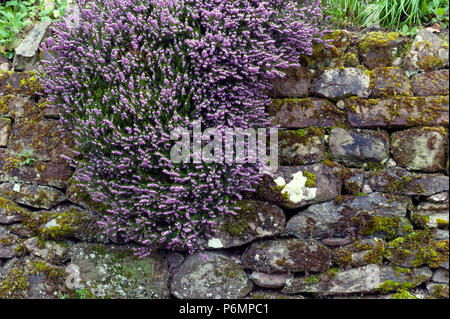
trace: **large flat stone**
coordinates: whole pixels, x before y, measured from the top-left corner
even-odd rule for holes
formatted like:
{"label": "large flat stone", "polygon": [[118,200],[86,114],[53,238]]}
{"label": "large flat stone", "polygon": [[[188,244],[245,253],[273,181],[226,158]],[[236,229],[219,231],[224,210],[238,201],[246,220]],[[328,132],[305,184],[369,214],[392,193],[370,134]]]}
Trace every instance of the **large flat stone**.
{"label": "large flat stone", "polygon": [[170,287],[171,293],[176,297],[180,299],[233,299],[245,297],[252,291],[253,285],[241,266],[233,259],[217,253],[207,252],[201,254],[189,255],[182,264],[175,272],[172,279]]}
{"label": "large flat stone", "polygon": [[44,37],[48,32],[48,28],[52,22],[44,21],[36,24],[26,36],[15,50],[15,53],[13,61],[13,68],[17,71],[22,71],[31,67],[33,63],[38,60],[39,47]]}
{"label": "large flat stone", "polygon": [[316,282],[304,277],[298,277],[288,281],[282,292],[289,294],[303,293],[307,292],[312,293],[318,293],[322,295],[348,294],[361,293],[370,293],[379,292],[383,293],[394,292],[396,287],[400,287],[404,285],[408,287],[415,287],[427,281],[431,278],[432,274],[431,270],[427,267],[420,268],[412,271],[408,274],[404,272],[396,272],[392,267],[375,265],[372,264],[365,266],[337,272],[332,276],[323,275]]}
{"label": "large flat stone", "polygon": [[371,95],[370,82],[370,76],[366,74],[361,70],[357,68],[337,68],[333,69],[326,69],[315,83],[313,87],[313,93],[323,97],[332,99],[341,98],[347,96],[358,96],[363,98],[367,98]]}
{"label": "large flat stone", "polygon": [[311,77],[311,71],[306,68],[293,68],[286,71],[285,77],[281,78],[277,78],[272,81],[273,88],[269,94],[271,97],[278,98],[289,98],[294,97],[299,98],[304,97],[308,95],[311,84],[310,85]]}
{"label": "large flat stone", "polygon": [[240,246],[260,238],[276,236],[280,234],[284,231],[285,221],[285,217],[283,212],[280,208],[273,204],[255,200],[243,200],[237,204],[242,209],[235,215],[229,214],[219,220],[212,238],[206,240],[206,248],[226,248]]}
{"label": "large flat stone", "polygon": [[26,184],[12,183],[2,183],[0,186],[0,195],[17,203],[36,208],[50,209],[51,207],[63,202],[66,198],[65,194],[59,190],[50,187]]}
{"label": "large flat stone", "polygon": [[349,124],[354,127],[368,127],[372,128],[385,127],[392,127],[433,126],[446,126],[449,122],[449,100],[448,96],[425,97],[405,97],[400,96],[389,99],[374,99],[366,100],[358,98],[351,98],[346,100],[346,106]]}
{"label": "large flat stone", "polygon": [[438,203],[424,202],[419,203],[411,212],[411,219],[414,224],[418,227],[426,227],[430,228],[443,227],[448,227],[449,221],[449,204],[448,199],[447,201]]}
{"label": "large flat stone", "polygon": [[62,189],[68,187],[68,182],[73,173],[73,169],[68,164],[61,162],[57,158],[57,162],[45,162],[36,160],[30,165],[21,164],[24,162],[25,158],[20,156],[14,156],[6,149],[0,151],[0,170],[3,174],[0,177],[0,182],[18,182],[42,185],[45,186],[52,186]]}
{"label": "large flat stone", "polygon": [[[365,196],[344,196],[342,199],[309,206],[308,208],[289,219],[286,226],[286,234],[291,235],[303,239],[313,238],[315,239],[352,237],[365,234],[368,230],[363,228],[359,229],[355,219],[360,216],[369,220],[372,217],[392,218],[398,221],[398,225],[397,229],[391,229],[395,233],[400,232],[400,221],[406,217],[409,200],[406,196],[398,196],[395,198],[389,195],[380,193],[372,193]],[[387,234],[377,234],[384,237]],[[378,232],[375,228],[373,231]]]}
{"label": "large flat stone", "polygon": [[427,72],[419,74],[415,76],[411,79],[412,89],[415,96],[440,96],[449,94],[449,69],[440,70]]}
{"label": "large flat stone", "polygon": [[382,67],[389,67],[395,64],[399,64],[398,60],[400,59],[400,64],[403,50],[407,43],[407,38],[401,37],[399,33],[393,32],[389,33],[383,32],[369,32],[358,40],[357,45],[362,64],[371,69]]}
{"label": "large flat stone", "polygon": [[285,273],[309,271],[319,272],[328,270],[330,266],[330,253],[329,249],[317,242],[313,242],[297,239],[279,239],[277,240],[269,240],[257,243],[253,243],[250,247],[248,247],[242,256],[242,263],[244,268],[269,274],[274,273]]}
{"label": "large flat stone", "polygon": [[302,165],[315,163],[323,161],[325,158],[325,133],[323,130],[316,128],[310,128],[306,129],[279,131],[279,157],[281,165]]}
{"label": "large flat stone", "polygon": [[346,120],[344,112],[336,107],[333,103],[325,99],[315,98],[308,98],[304,99],[289,99],[273,100],[272,105],[268,107],[268,111],[271,116],[273,116],[273,124],[278,125],[282,128],[299,128],[316,126],[317,127],[330,127],[345,123]]}
{"label": "large flat stone", "polygon": [[0,197],[0,224],[10,225],[11,224],[21,221],[23,217],[22,217],[25,211],[27,211],[27,210],[15,204],[14,202],[2,197]]}
{"label": "large flat stone", "polygon": [[386,67],[384,68],[378,68],[373,71],[374,82],[371,97],[374,98],[387,98],[398,95],[412,96],[411,85],[409,80],[405,72],[399,67]]}
{"label": "large flat stone", "polygon": [[401,166],[409,169],[410,170],[418,170],[426,172],[438,172],[445,169],[446,157],[445,151],[447,146],[447,136],[448,134],[444,128],[421,127],[423,128],[413,128],[406,130],[392,133],[391,138],[391,149],[394,160]]}
{"label": "large flat stone", "polygon": [[168,269],[167,264],[161,254],[155,252],[148,256],[143,258],[135,257],[132,250],[128,247],[120,246],[110,246],[95,244],[89,244],[81,243],[71,248],[69,254],[71,261],[67,268],[72,273],[78,273],[77,289],[84,289],[88,298],[117,298],[122,299],[126,298],[143,299],[162,299],[167,298],[169,294],[168,283]]}
{"label": "large flat stone", "polygon": [[273,178],[266,175],[256,192],[258,197],[286,208],[297,208],[316,203],[324,202],[332,200],[340,195],[342,187],[342,180],[339,176],[339,168],[335,167],[330,167],[324,164],[311,164],[313,165],[295,166],[281,166]]}
{"label": "large flat stone", "polygon": [[63,297],[76,298],[77,294],[73,291],[71,292],[65,285],[68,274],[63,267],[53,265],[38,258],[33,256],[27,256],[24,258],[13,258],[6,263],[2,272],[0,272],[0,297],[8,299],[58,299]]}
{"label": "large flat stone", "polygon": [[21,118],[15,121],[11,133],[8,146],[9,151],[14,155],[20,155],[28,152],[32,158],[42,161],[51,161],[55,163],[66,163],[60,156],[68,153],[66,146],[72,146],[71,141],[66,137],[62,137],[61,132],[61,128],[57,120],[45,119],[41,117],[37,117],[33,120],[28,118]]}
{"label": "large flat stone", "polygon": [[401,168],[393,168],[381,171],[372,171],[366,173],[366,181],[373,190],[383,192],[395,194],[428,196],[443,192],[448,191],[449,187],[449,177],[442,174],[415,174]]}
{"label": "large flat stone", "polygon": [[352,166],[363,167],[371,162],[373,163],[380,164],[386,162],[389,157],[389,134],[385,131],[357,130],[346,130],[342,128],[336,128],[331,131],[329,140],[330,154],[333,159],[348,166]]}
{"label": "large flat stone", "polygon": [[408,71],[415,72],[413,71],[435,70],[444,66],[448,66],[449,54],[448,44],[445,45],[444,41],[427,29],[425,29],[418,32],[412,44],[408,54],[405,60],[405,67]]}

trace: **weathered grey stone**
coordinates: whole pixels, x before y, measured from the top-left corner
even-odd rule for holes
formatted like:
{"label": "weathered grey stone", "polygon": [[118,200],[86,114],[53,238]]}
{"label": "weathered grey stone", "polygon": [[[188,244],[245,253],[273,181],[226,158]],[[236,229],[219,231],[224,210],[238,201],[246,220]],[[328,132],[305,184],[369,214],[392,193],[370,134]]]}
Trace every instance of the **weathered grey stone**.
{"label": "weathered grey stone", "polygon": [[396,161],[392,158],[388,158],[390,159],[386,162],[385,166],[386,168],[390,168],[398,166],[397,162],[394,162]]}
{"label": "weathered grey stone", "polygon": [[381,264],[383,260],[383,255],[385,248],[385,242],[380,238],[370,238],[368,239],[363,239],[355,242],[347,246],[338,248],[332,250],[332,258],[334,263],[340,267],[338,268],[347,269],[350,267],[359,267],[364,266],[370,264]]}
{"label": "weathered grey stone", "polygon": [[345,294],[360,293],[372,293],[389,289],[389,283],[394,282],[399,284],[408,283],[408,286],[416,287],[422,283],[427,281],[432,277],[432,272],[428,267],[424,267],[412,270],[409,274],[398,272],[394,269],[390,267],[371,264],[370,265],[337,272],[332,276],[323,275],[316,281],[308,280],[304,277],[298,277],[287,281],[286,285],[283,289],[281,293],[292,294],[308,292],[317,293],[323,295]]}
{"label": "weathered grey stone", "polygon": [[427,290],[431,298],[449,299],[449,285],[434,283],[430,282],[426,284]]}
{"label": "weathered grey stone", "polygon": [[80,288],[86,290],[86,295],[96,298],[133,298],[158,299],[167,298],[169,294],[168,283],[168,269],[166,261],[160,254],[155,252],[148,256],[143,258],[135,257],[133,251],[127,247],[121,246],[108,246],[97,244],[91,244],[81,243],[71,248],[69,254],[71,261],[67,268],[69,273],[73,273],[78,272],[80,280],[78,284]]}
{"label": "weathered grey stone", "polygon": [[[404,219],[406,216],[409,199],[405,197],[394,198],[386,194],[378,193],[372,193],[365,196],[345,196],[338,201],[328,202],[309,206],[306,210],[301,212],[293,217],[287,222],[286,229],[286,234],[292,235],[298,238],[306,239],[310,238],[321,239],[329,237],[335,237],[342,238],[357,232],[356,225],[351,221],[361,213],[366,213],[370,216]],[[383,234],[378,235],[383,236]]]}
{"label": "weathered grey stone", "polygon": [[378,164],[386,162],[389,157],[389,134],[385,131],[357,130],[352,130],[348,131],[342,128],[336,128],[331,131],[329,141],[330,153],[332,158],[337,161],[342,162],[348,166],[354,166],[363,167],[370,162]]}
{"label": "weathered grey stone", "polygon": [[361,192],[363,186],[364,178],[364,170],[362,169],[358,169],[352,168],[354,169],[349,169],[349,175],[344,181],[344,189],[350,194],[355,195]]}
{"label": "weathered grey stone", "polygon": [[13,61],[13,67],[15,71],[22,71],[27,69],[38,59],[39,47],[45,35],[48,34],[47,30],[51,23],[46,21],[35,24],[33,28],[22,41],[16,49]]}
{"label": "weathered grey stone", "polygon": [[56,242],[52,241],[40,241],[36,236],[27,240],[23,243],[27,250],[32,254],[43,259],[48,262],[53,264],[57,264],[63,261],[67,248],[60,244]]}
{"label": "weathered grey stone", "polygon": [[358,59],[358,55],[355,48],[352,44],[354,43],[358,36],[356,33],[345,30],[335,30],[325,34],[323,39],[327,41],[327,45],[317,44],[313,46],[313,57],[304,55],[300,59],[301,66],[306,66],[312,69],[322,69],[332,67],[354,67],[360,64]]}
{"label": "weathered grey stone", "polygon": [[442,128],[423,127],[421,128],[412,128],[407,130],[395,132],[391,134],[391,148],[392,154],[395,160],[400,166],[405,167],[411,170],[420,170],[426,172],[437,172],[445,168],[446,156],[445,152],[447,141],[447,134],[446,130]]}
{"label": "weathered grey stone", "polygon": [[450,240],[449,239],[449,232],[450,231],[437,228],[433,228],[432,230],[433,236],[434,239],[438,241]]}
{"label": "weathered grey stone", "polygon": [[407,56],[405,60],[405,67],[408,71],[429,70],[433,70],[448,65],[449,57],[449,49],[439,37],[431,32],[430,30],[425,29],[418,32]]}
{"label": "weathered grey stone", "polygon": [[274,299],[278,300],[291,299],[307,299],[303,296],[301,295],[289,295],[281,294],[281,293],[269,290],[261,290],[257,289],[252,292],[246,299],[253,299],[251,300],[260,299]]}
{"label": "weathered grey stone", "polygon": [[307,129],[303,129],[295,131],[279,131],[279,147],[280,151],[279,156],[281,165],[302,165],[316,163],[325,160],[325,136],[323,130],[315,128],[311,128]]}
{"label": "weathered grey stone", "polygon": [[346,105],[348,121],[354,127],[366,127],[370,128],[387,127],[391,128],[398,127],[427,126],[446,126],[449,122],[449,101],[448,96],[416,97],[397,96],[389,99],[373,99],[367,100],[353,97],[346,100]]}
{"label": "weathered grey stone", "polygon": [[444,202],[435,203],[427,202],[423,202],[413,209],[411,213],[411,218],[413,222],[416,226],[433,228],[440,227],[448,227],[449,221],[449,202],[448,201]]}
{"label": "weathered grey stone", "polygon": [[272,83],[274,89],[268,94],[272,97],[279,98],[304,97],[308,95],[310,87],[311,73],[310,69],[304,68],[292,68],[288,70],[287,69],[285,77],[279,78],[274,79]]}
{"label": "weathered grey stone", "polygon": [[20,242],[21,242],[19,238],[15,235],[9,232],[4,226],[0,226],[0,259],[9,259],[22,254],[21,253],[21,252],[17,250],[18,247]]}
{"label": "weathered grey stone", "polygon": [[445,269],[441,268],[440,268],[436,270],[435,270],[432,277],[432,281],[439,283],[444,283],[448,284],[449,282],[449,271]]}
{"label": "weathered grey stone", "polygon": [[372,193],[373,191],[371,187],[369,185],[365,184],[364,184],[362,188],[362,192],[368,194]]}
{"label": "weathered grey stone", "polygon": [[447,191],[448,192],[444,192],[433,195],[426,198],[427,201],[435,203],[444,202],[448,200],[449,198],[449,192]]}
{"label": "weathered grey stone", "polygon": [[313,242],[297,239],[279,239],[277,240],[269,240],[253,244],[247,248],[242,256],[242,263],[244,268],[259,272],[270,274],[275,273],[285,273],[309,271],[315,272],[328,270],[330,266],[330,250],[318,242]]}
{"label": "weathered grey stone", "polygon": [[322,239],[320,242],[325,245],[331,247],[335,247],[346,246],[352,243],[353,243],[353,239],[348,236],[343,238],[330,237]]}
{"label": "weathered grey stone", "polygon": [[11,68],[11,64],[9,62],[8,58],[7,58],[3,56],[1,56],[0,59],[0,71],[9,71]]}
{"label": "weathered grey stone", "polygon": [[325,99],[315,98],[307,98],[303,99],[291,99],[273,100],[272,104],[268,109],[269,115],[274,116],[273,124],[278,125],[282,128],[324,127],[330,127],[342,124],[346,121],[345,116],[345,112],[336,107],[333,103]]}
{"label": "weathered grey stone", "polygon": [[175,269],[176,270],[183,262],[185,258],[183,254],[182,253],[169,251],[165,257],[166,260],[168,264],[169,270],[169,271],[172,275]]}
{"label": "weathered grey stone", "polygon": [[206,248],[226,248],[240,246],[260,238],[276,236],[280,234],[284,231],[285,221],[285,217],[283,211],[275,205],[261,201],[251,200],[243,200],[238,205],[241,209],[235,216],[230,214],[220,219],[217,224],[213,237],[207,240]]}
{"label": "weathered grey stone", "polygon": [[337,68],[333,69],[329,69],[325,70],[313,86],[313,93],[323,97],[332,99],[339,98],[346,96],[353,96],[355,95],[363,98],[367,98],[371,95],[370,82],[370,77],[361,70],[357,68]]}
{"label": "weathered grey stone", "polygon": [[[12,259],[6,263],[2,272],[0,272],[0,297],[8,299],[54,299],[76,297],[76,293],[69,291],[65,284],[66,279],[68,275],[63,267],[55,266],[33,256],[29,256],[20,259],[16,258]],[[9,288],[4,289],[5,286]]]}
{"label": "weathered grey stone", "polygon": [[445,95],[449,94],[449,69],[445,69],[441,70],[427,72],[416,75],[411,80],[412,89],[415,96],[422,96]]}
{"label": "weathered grey stone", "polygon": [[372,189],[376,191],[398,194],[411,195],[431,196],[432,195],[443,192],[448,191],[449,187],[449,177],[441,174],[414,174],[402,168],[391,168],[383,171],[374,171],[366,172],[366,180]]}
{"label": "weathered grey stone", "polygon": [[207,252],[201,254],[189,255],[173,275],[170,288],[173,295],[180,299],[225,299],[223,298],[232,299],[241,298],[247,295],[252,291],[253,285],[240,265],[233,259],[217,253]]}
{"label": "weathered grey stone", "polygon": [[11,131],[11,120],[7,118],[0,118],[0,147],[6,147],[8,142],[9,135]]}
{"label": "weathered grey stone", "polygon": [[323,164],[312,164],[314,165],[296,166],[281,166],[273,178],[266,175],[257,191],[257,196],[263,199],[283,207],[290,208],[297,208],[314,203],[325,202],[334,199],[341,193],[342,181],[339,177],[337,167],[333,168]]}
{"label": "weathered grey stone", "polygon": [[57,189],[45,186],[31,185],[27,184],[11,183],[4,183],[0,185],[0,195],[17,203],[36,208],[49,209],[54,206],[64,201],[66,198],[64,193]]}
{"label": "weathered grey stone", "polygon": [[293,275],[287,274],[267,274],[259,272],[252,272],[249,277],[256,285],[265,288],[283,288],[286,282],[290,277],[291,279]]}
{"label": "weathered grey stone", "polygon": [[375,78],[373,87],[371,97],[376,98],[388,98],[392,96],[399,95],[412,96],[411,85],[408,78],[405,73],[401,68],[397,67],[386,67],[384,68],[378,68],[373,71],[373,77]]}
{"label": "weathered grey stone", "polygon": [[19,222],[23,219],[23,212],[26,211],[26,210],[18,206],[13,202],[9,200],[2,197],[0,197],[0,224],[2,224],[9,225],[14,223]]}
{"label": "weathered grey stone", "polygon": [[74,238],[86,242],[108,243],[109,242],[108,238],[103,229],[99,224],[100,218],[95,214],[90,211],[81,209],[76,206],[63,204],[49,211],[38,211],[33,214],[33,221],[35,229],[38,231],[40,236],[46,238],[50,238],[58,240],[69,238]]}
{"label": "weathered grey stone", "polygon": [[399,63],[395,60],[401,59],[403,49],[407,43],[407,39],[402,37],[396,32],[387,33],[383,32],[370,32],[359,39],[358,44],[359,53],[363,64],[370,69],[374,69],[380,67],[389,67]]}

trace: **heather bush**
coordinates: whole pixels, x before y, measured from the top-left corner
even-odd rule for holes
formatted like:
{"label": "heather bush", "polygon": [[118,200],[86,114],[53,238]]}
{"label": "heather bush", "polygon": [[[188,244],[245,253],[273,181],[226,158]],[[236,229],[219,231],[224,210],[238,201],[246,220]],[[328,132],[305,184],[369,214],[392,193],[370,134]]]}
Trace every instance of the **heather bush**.
{"label": "heather bush", "polygon": [[177,127],[190,128],[194,121],[201,120],[202,128],[255,128],[269,126],[270,120],[264,109],[270,101],[265,92],[270,91],[272,79],[283,74],[283,70],[296,65],[300,55],[312,53],[312,43],[320,41],[322,16],[321,1],[237,0],[79,0],[79,24],[68,25],[63,19],[53,27],[54,35],[44,46],[50,57],[43,66],[41,77],[50,105],[61,109],[64,132],[74,136],[75,144],[70,161],[76,168],[75,180],[81,185],[94,190],[93,199],[109,204],[102,223],[108,232],[127,242],[139,243],[138,255],[144,256],[154,247],[181,247],[193,252],[202,248],[202,238],[209,238],[220,215],[238,213],[237,203],[243,191],[252,191],[262,178],[258,164],[244,163],[173,163],[170,159],[170,150],[174,142],[169,139],[171,130]]}

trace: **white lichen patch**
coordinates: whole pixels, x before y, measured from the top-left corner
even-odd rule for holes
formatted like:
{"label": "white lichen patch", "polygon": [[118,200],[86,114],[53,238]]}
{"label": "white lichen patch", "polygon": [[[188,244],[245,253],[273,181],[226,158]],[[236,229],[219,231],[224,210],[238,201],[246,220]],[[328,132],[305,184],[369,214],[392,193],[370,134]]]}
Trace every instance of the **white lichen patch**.
{"label": "white lichen patch", "polygon": [[279,177],[275,179],[274,182],[275,182],[277,186],[281,186],[281,187],[286,185],[285,179],[283,177]]}
{"label": "white lichen patch", "polygon": [[222,248],[224,247],[220,239],[216,238],[210,238],[208,242],[208,246],[211,248]]}
{"label": "white lichen patch", "polygon": [[56,219],[53,219],[51,220],[45,224],[44,228],[48,228],[47,229],[54,227],[62,227],[57,223]]}
{"label": "white lichen patch", "polygon": [[21,185],[19,184],[14,184],[13,191],[16,192],[20,192],[21,190]]}
{"label": "white lichen patch", "polygon": [[292,175],[292,179],[287,185],[283,177],[279,177],[273,181],[278,185],[276,186],[284,186],[281,192],[283,194],[287,194],[290,201],[294,203],[298,203],[304,200],[310,200],[315,198],[317,193],[317,188],[310,188],[305,186],[307,179],[303,174],[304,173],[300,171]]}

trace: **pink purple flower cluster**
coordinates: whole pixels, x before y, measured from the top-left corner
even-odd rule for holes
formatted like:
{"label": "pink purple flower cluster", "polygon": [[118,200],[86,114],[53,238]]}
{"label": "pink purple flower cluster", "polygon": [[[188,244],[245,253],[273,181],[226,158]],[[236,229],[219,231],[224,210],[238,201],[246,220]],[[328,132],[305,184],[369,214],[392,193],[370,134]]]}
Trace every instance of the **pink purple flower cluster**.
{"label": "pink purple flower cluster", "polygon": [[269,126],[270,120],[264,109],[270,101],[267,95],[274,77],[282,75],[285,68],[296,66],[301,54],[311,54],[313,42],[319,41],[323,32],[319,25],[323,19],[320,0],[301,1],[277,0],[78,0],[78,24],[70,26],[63,20],[53,26],[54,36],[43,45],[50,57],[44,64],[41,77],[50,105],[62,109],[62,127],[76,139],[71,160],[76,169],[76,182],[95,190],[94,199],[108,203],[109,207],[102,222],[107,232],[130,242],[141,244],[138,254],[144,257],[154,247],[183,247],[192,252],[202,249],[202,239],[210,237],[219,216],[237,213],[236,202],[244,191],[252,191],[261,179],[258,164],[242,163],[173,163],[170,159],[170,132],[178,127],[190,128],[194,121],[201,119],[203,127],[228,128],[256,128]]}

